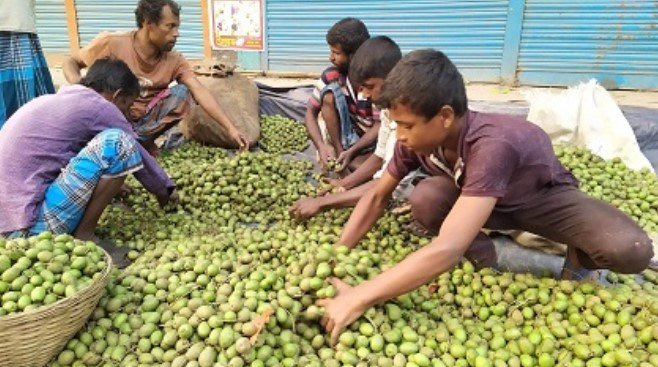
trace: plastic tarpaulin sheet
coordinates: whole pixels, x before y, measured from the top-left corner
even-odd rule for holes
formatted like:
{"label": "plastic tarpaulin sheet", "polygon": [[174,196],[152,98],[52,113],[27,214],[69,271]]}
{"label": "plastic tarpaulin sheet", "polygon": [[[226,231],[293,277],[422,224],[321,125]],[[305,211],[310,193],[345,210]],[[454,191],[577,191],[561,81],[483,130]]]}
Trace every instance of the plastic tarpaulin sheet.
{"label": "plastic tarpaulin sheet", "polygon": [[312,94],[314,87],[312,85],[293,87],[273,87],[260,83],[256,83],[259,93],[259,111],[261,115],[281,115],[303,123],[304,120],[308,101]]}

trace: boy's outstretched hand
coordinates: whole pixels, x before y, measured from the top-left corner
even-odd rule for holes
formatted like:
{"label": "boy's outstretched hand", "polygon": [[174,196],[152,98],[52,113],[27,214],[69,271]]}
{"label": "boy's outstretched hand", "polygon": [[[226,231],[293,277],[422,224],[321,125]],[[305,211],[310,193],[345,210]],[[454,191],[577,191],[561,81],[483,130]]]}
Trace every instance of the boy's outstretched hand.
{"label": "boy's outstretched hand", "polygon": [[348,149],[340,153],[340,154],[336,160],[339,165],[340,163],[341,171],[344,171],[349,165],[352,161],[354,157],[354,152],[352,149]]}
{"label": "boy's outstretched hand", "polygon": [[318,154],[319,158],[319,162],[322,168],[326,168],[329,161],[330,160],[335,158],[335,155],[332,147],[328,144],[322,143],[321,145],[317,147]]}
{"label": "boy's outstretched hand", "polygon": [[331,345],[335,345],[342,330],[358,319],[368,308],[368,306],[362,295],[355,291],[355,288],[336,278],[330,278],[332,284],[337,290],[337,294],[334,298],[317,300],[316,304],[325,308],[325,313],[321,320],[322,325],[330,335]]}
{"label": "boy's outstretched hand", "polygon": [[289,213],[297,220],[306,220],[316,215],[321,209],[319,198],[301,198],[294,203],[289,209]]}

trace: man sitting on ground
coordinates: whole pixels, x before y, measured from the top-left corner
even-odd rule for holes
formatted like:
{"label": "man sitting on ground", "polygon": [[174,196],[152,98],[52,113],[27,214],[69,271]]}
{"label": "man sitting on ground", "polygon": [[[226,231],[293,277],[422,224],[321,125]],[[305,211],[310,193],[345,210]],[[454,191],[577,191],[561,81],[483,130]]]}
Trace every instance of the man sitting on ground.
{"label": "man sitting on ground", "polygon": [[[180,53],[172,51],[179,35],[180,16],[180,7],[174,0],[140,0],[135,12],[138,29],[127,33],[102,33],[89,44],[64,62],[63,66],[65,78],[71,83],[76,83],[81,79],[80,69],[90,65],[99,59],[110,56],[124,61],[139,79],[141,89],[138,97],[130,109],[130,118],[142,144],[152,153],[156,153],[155,139],[180,121],[189,108],[189,95],[219,124],[228,131],[235,143],[235,147],[248,148],[248,143],[244,136],[240,133],[208,90],[199,82],[186,59]],[[167,88],[174,81],[179,82],[175,87]]]}
{"label": "man sitting on ground", "polygon": [[[371,100],[360,95],[348,76],[348,71],[351,59],[355,52],[370,36],[365,24],[359,19],[348,17],[337,22],[327,31],[326,40],[329,46],[329,60],[332,65],[323,71],[317,86],[309,100],[305,120],[305,124],[308,134],[318,153],[320,164],[325,168],[330,160],[335,160],[344,168],[350,167],[354,169],[370,155],[376,139],[379,126],[378,111],[373,109]],[[320,125],[317,117],[321,114],[324,121],[324,130]]]}

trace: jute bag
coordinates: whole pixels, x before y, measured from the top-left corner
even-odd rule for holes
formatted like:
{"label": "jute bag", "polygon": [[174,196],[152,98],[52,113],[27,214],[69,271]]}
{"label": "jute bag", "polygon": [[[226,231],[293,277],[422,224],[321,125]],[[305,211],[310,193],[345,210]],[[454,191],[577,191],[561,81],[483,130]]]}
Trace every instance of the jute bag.
{"label": "jute bag", "polygon": [[[233,71],[234,67],[230,67],[223,64],[212,64],[193,68],[200,81],[216,99],[228,117],[249,142],[251,147],[258,140],[260,133],[260,128],[258,98],[258,88],[250,79]],[[194,104],[180,123],[181,131],[187,139],[215,146],[226,148],[238,148],[237,144],[232,140],[227,131],[215,121],[198,105]]]}

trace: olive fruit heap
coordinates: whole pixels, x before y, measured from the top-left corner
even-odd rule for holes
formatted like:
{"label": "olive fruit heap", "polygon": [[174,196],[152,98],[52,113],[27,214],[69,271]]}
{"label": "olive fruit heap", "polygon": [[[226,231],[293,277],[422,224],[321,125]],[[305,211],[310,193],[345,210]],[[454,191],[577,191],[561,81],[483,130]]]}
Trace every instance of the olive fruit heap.
{"label": "olive fruit heap", "polygon": [[279,156],[265,153],[243,153],[232,158],[228,158],[207,164],[186,165],[171,174],[180,189],[182,207],[193,215],[198,217],[208,213],[213,221],[220,224],[232,221],[265,223],[283,218],[282,213],[296,200],[314,188],[306,180],[312,166],[311,162],[304,160],[285,160]]}
{"label": "olive fruit heap", "polygon": [[191,161],[206,161],[211,162],[220,158],[224,158],[228,156],[228,151],[224,149],[202,145],[196,142],[190,142],[179,148],[162,152],[158,158],[158,160],[165,170],[178,167],[176,166]]}
{"label": "olive fruit heap", "polygon": [[124,202],[128,209],[112,208],[105,212],[99,232],[141,252],[131,251],[134,263],[122,272],[115,272],[105,294],[86,326],[67,345],[51,366],[230,366],[325,366],[329,367],[524,366],[619,366],[658,367],[658,274],[648,270],[638,277],[611,273],[608,278],[614,285],[607,288],[592,284],[537,278],[528,274],[499,273],[491,269],[476,270],[467,261],[417,290],[372,308],[341,333],[337,346],[330,346],[327,335],[318,321],[325,311],[315,302],[338,292],[328,280],[334,276],[353,286],[376,276],[431,240],[404,230],[411,216],[386,213],[354,250],[337,245],[341,231],[351,211],[347,209],[326,211],[301,224],[291,219],[286,209],[296,198],[316,191],[306,183],[311,162],[290,162],[270,154],[254,153],[228,158],[222,150],[215,154],[197,146],[190,153],[183,149],[160,159],[179,184],[181,203],[166,214],[141,188]]}
{"label": "olive fruit heap", "polygon": [[25,239],[7,240],[0,238],[0,316],[36,309],[40,306],[54,303],[63,298],[71,296],[85,288],[106,270],[107,265],[104,251],[92,242],[84,242],[74,239],[68,235],[52,236],[51,232],[44,232],[36,236]]}
{"label": "olive fruit heap", "polygon": [[[195,236],[180,240],[162,240],[155,249],[146,251],[121,274],[114,274],[106,295],[100,302],[89,323],[63,350],[51,366],[90,365],[159,365],[184,366],[190,363],[201,366],[283,365],[287,366],[336,364],[340,359],[328,345],[327,338],[317,321],[323,311],[314,302],[319,298],[334,296],[335,290],[327,281],[327,277],[341,275],[340,267],[334,267],[333,262],[345,260],[347,281],[351,271],[358,280],[375,275],[380,256],[375,254],[373,262],[369,251],[363,249],[348,251],[345,247],[334,249],[339,227],[330,222],[319,220],[306,226],[286,219],[269,228],[265,226],[217,229],[226,232],[210,236]],[[332,214],[337,224],[342,225],[348,211]]]}
{"label": "olive fruit heap", "polygon": [[[176,150],[161,159],[163,165],[176,182],[180,197],[180,205],[166,212],[159,208],[156,200],[131,177],[128,181],[134,192],[124,199],[124,206],[110,206],[102,216],[97,233],[101,238],[110,238],[119,244],[127,243],[129,247],[140,250],[161,240],[186,235],[216,232],[219,227],[234,227],[239,223],[267,223],[287,217],[287,209],[295,200],[316,190],[306,179],[313,164],[305,160],[284,160],[280,156],[264,153],[242,153],[230,158],[220,154],[203,154],[203,158],[186,160],[179,157],[196,156],[187,152],[188,146]],[[199,147],[192,147],[192,152],[198,152]]]}
{"label": "olive fruit heap", "polygon": [[610,160],[605,160],[585,148],[558,146],[555,150],[556,154],[563,165],[570,170],[580,182],[580,189],[591,196],[610,203],[630,216],[649,233],[658,233],[658,179],[654,173],[647,169],[635,171],[629,168],[618,158]]}
{"label": "olive fruit heap", "polygon": [[271,153],[279,154],[283,154],[304,151],[308,146],[308,138],[306,130],[303,124],[294,120],[285,117],[280,115],[266,116],[268,115],[261,115],[261,137],[259,143],[264,150]]}
{"label": "olive fruit heap", "polygon": [[[654,272],[644,273],[647,287],[639,286],[630,278],[618,275],[619,285],[609,289],[586,283],[540,279],[528,274],[497,273],[491,269],[476,270],[467,262],[436,279],[433,283],[370,310],[341,334],[338,345],[332,348],[318,321],[324,311],[314,303],[318,298],[331,297],[336,291],[326,280],[333,275],[351,284],[369,279],[393,265],[413,248],[400,247],[399,240],[411,236],[397,231],[398,219],[388,215],[378,222],[378,228],[387,233],[388,242],[374,234],[365,238],[362,245],[352,250],[333,246],[339,236],[333,223],[322,224],[332,215],[344,221],[344,212],[330,212],[322,218],[303,225],[286,219],[273,226],[237,227],[212,236],[193,236],[184,240],[162,240],[155,249],[145,252],[121,274],[116,275],[88,324],[50,366],[94,365],[149,366],[434,366],[653,366],[658,358],[658,303]],[[418,237],[412,246],[422,246],[428,241]]]}

